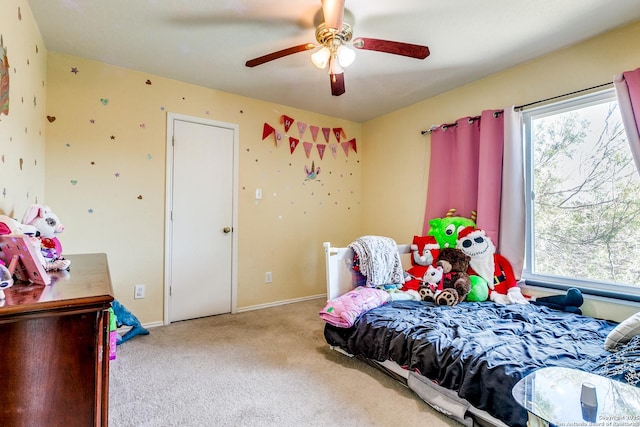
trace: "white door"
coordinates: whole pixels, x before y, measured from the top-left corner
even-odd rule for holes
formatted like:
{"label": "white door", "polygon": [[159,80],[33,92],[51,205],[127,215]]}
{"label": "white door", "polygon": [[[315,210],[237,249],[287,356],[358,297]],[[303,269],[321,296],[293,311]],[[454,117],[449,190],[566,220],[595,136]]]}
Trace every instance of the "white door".
{"label": "white door", "polygon": [[234,290],[234,205],[237,129],[234,125],[170,114],[168,126],[171,130],[167,158],[168,201],[167,234],[167,261],[166,278],[169,322],[231,312]]}

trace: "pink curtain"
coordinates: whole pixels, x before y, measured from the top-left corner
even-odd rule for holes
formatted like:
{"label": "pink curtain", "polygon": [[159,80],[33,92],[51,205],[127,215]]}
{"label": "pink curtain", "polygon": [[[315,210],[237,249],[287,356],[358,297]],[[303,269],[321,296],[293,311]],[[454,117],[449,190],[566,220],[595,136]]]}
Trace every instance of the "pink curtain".
{"label": "pink curtain", "polygon": [[627,137],[637,169],[640,171],[640,68],[635,70],[626,72],[614,77],[614,84],[616,91],[619,106]]}
{"label": "pink curtain", "polygon": [[449,209],[455,208],[457,216],[470,217],[472,210],[477,212],[477,226],[483,229],[497,246],[499,242],[500,212],[502,185],[502,170],[504,135],[504,122],[502,110],[486,110],[477,118],[461,118],[451,125],[444,125],[432,131],[430,164],[426,206],[423,230],[425,236],[429,230],[429,219],[443,217]]}

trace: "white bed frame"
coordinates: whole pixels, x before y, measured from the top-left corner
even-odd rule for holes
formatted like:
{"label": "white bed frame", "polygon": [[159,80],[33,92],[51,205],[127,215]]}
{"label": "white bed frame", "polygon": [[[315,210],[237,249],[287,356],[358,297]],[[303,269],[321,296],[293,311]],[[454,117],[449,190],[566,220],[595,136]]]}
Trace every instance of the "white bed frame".
{"label": "white bed frame", "polygon": [[[354,253],[353,250],[347,247],[340,248],[331,246],[330,242],[323,242],[325,252],[327,286],[327,299],[333,299],[347,292],[353,288],[351,267]],[[410,244],[398,245],[398,249],[401,256],[411,253]]]}
{"label": "white bed frame", "polygon": [[[352,280],[353,276],[351,268],[354,254],[353,250],[347,247],[332,247],[329,241],[324,243],[327,285],[327,299],[333,299],[353,289],[353,285]],[[485,411],[481,410],[469,405],[467,411],[477,425],[495,427],[508,427],[508,426]],[[372,361],[380,365],[383,371],[390,371],[398,376],[404,378],[407,382],[409,379],[409,372],[396,363],[388,360],[383,362]],[[409,256],[411,252],[411,244],[402,244],[398,246],[398,250],[404,263],[409,261]],[[433,388],[440,389],[441,395],[446,396],[452,392],[434,384]],[[426,402],[436,409],[449,415],[438,406],[437,401]],[[337,347],[331,346],[331,348],[350,357],[354,356]],[[422,376],[429,384],[431,381]]]}

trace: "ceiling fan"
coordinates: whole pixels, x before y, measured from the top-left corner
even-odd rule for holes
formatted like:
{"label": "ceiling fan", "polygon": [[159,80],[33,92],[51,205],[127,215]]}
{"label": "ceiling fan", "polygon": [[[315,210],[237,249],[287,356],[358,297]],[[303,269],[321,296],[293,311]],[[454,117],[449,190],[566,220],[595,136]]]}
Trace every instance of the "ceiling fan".
{"label": "ceiling fan", "polygon": [[247,61],[245,65],[250,68],[296,53],[319,48],[311,57],[312,62],[319,68],[323,69],[328,66],[332,96],[339,96],[345,93],[344,74],[343,68],[351,64],[355,58],[355,52],[349,46],[358,49],[375,51],[405,56],[418,59],[425,59],[430,53],[429,48],[425,46],[401,42],[361,37],[352,40],[353,34],[351,25],[343,20],[345,13],[344,0],[322,0],[322,8],[318,15],[315,38],[318,44],[306,43],[270,53]]}

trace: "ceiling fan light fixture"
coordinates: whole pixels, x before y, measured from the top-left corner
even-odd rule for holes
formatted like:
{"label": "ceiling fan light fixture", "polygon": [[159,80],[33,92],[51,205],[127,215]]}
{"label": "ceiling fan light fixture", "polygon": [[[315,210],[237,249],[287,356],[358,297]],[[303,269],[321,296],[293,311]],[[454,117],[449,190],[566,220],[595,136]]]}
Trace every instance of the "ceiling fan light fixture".
{"label": "ceiling fan light fixture", "polygon": [[322,47],[321,49],[311,55],[311,60],[316,67],[320,69],[324,69],[327,65],[331,56],[330,50],[326,47]]}
{"label": "ceiling fan light fixture", "polygon": [[353,63],[356,55],[354,50],[349,48],[345,45],[341,45],[337,50],[338,61],[342,67],[347,67]]}
{"label": "ceiling fan light fixture", "polygon": [[418,59],[424,59],[430,55],[428,46],[373,38],[359,37],[352,41],[353,33],[350,22],[353,22],[353,16],[344,6],[345,0],[322,0],[322,8],[315,14],[314,23],[316,27],[315,36],[317,43],[307,43],[279,50],[247,61],[245,65],[249,67],[253,67],[300,52],[310,50],[314,51],[310,58],[313,64],[320,69],[328,69],[331,85],[331,94],[336,97],[345,93],[344,76],[344,69],[353,63],[356,55],[355,50],[375,51]]}
{"label": "ceiling fan light fixture", "polygon": [[344,72],[339,60],[336,55],[332,55],[330,58],[329,63],[329,69],[328,71],[330,75],[341,74]]}

